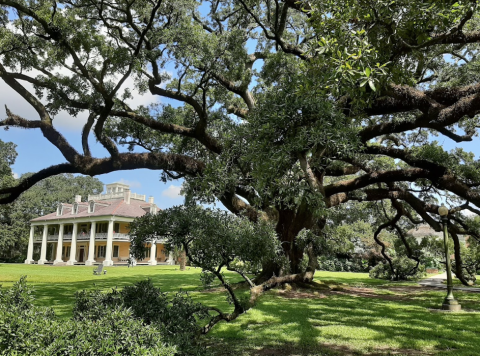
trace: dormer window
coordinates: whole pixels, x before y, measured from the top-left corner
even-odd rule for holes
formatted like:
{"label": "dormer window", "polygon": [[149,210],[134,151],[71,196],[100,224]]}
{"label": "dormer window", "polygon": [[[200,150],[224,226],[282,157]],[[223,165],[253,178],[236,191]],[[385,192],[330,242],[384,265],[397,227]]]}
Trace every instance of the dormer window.
{"label": "dormer window", "polygon": [[93,213],[95,208],[95,203],[96,202],[92,201],[90,203],[89,201],[89,206],[88,211],[89,213]]}
{"label": "dormer window", "polygon": [[57,216],[59,216],[63,215],[63,206],[61,203],[57,205]]}
{"label": "dormer window", "polygon": [[78,204],[76,201],[73,205],[72,210],[72,214],[77,214],[78,212]]}

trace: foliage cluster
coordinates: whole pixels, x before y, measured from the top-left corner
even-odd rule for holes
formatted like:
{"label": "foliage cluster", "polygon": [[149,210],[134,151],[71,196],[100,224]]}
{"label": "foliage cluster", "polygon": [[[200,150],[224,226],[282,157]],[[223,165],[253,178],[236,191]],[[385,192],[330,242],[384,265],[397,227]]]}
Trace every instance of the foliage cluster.
{"label": "foliage cluster", "polygon": [[76,293],[76,300],[73,312],[73,319],[81,322],[86,321],[99,322],[117,309],[128,310],[135,319],[141,320],[143,324],[160,332],[164,341],[172,345],[177,345],[179,351],[189,354],[195,354],[201,352],[201,347],[198,343],[198,337],[200,333],[199,321],[208,317],[208,311],[202,304],[194,302],[185,292],[179,291],[171,297],[154,286],[151,280],[147,279],[125,287],[121,290],[113,289],[109,292],[105,293],[98,291],[82,291]]}
{"label": "foliage cluster", "polygon": [[320,256],[318,259],[318,269],[320,270],[334,272],[368,272],[370,268],[369,261],[360,257],[346,258],[339,258],[335,256]]}
{"label": "foliage cluster", "polygon": [[130,234],[132,239],[131,252],[137,258],[142,258],[145,252],[144,245],[154,239],[161,237],[165,239],[166,250],[172,250],[176,247],[183,247],[192,265],[200,267],[207,273],[217,273],[224,267],[244,275],[248,273],[256,273],[261,270],[263,263],[279,258],[280,245],[271,224],[265,221],[254,223],[245,218],[236,216],[224,211],[205,208],[196,205],[176,206],[159,212],[155,215],[148,214],[135,220],[130,226]]}
{"label": "foliage cluster", "polygon": [[109,309],[107,313],[103,313],[96,318],[57,320],[52,308],[33,306],[34,299],[31,287],[26,284],[26,278],[24,276],[9,289],[0,289],[0,354],[8,356],[21,355],[60,356],[104,356],[108,355],[139,356],[172,356],[177,354],[177,348],[165,344],[162,332],[152,325],[146,325],[141,319],[136,318],[132,310],[118,305]]}

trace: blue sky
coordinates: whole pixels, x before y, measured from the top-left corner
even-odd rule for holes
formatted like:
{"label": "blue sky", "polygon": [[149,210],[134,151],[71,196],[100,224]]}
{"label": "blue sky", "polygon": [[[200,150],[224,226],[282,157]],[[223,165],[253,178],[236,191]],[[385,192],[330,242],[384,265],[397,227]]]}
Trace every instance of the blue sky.
{"label": "blue sky", "polygon": [[[35,172],[51,165],[62,163],[65,159],[56,148],[45,139],[39,129],[32,129],[28,130],[10,127],[8,131],[0,127],[0,139],[6,142],[15,142],[18,156],[12,168],[16,176],[29,172]],[[116,182],[122,182],[130,185],[132,192],[152,196],[159,207],[163,209],[183,203],[183,197],[179,195],[182,181],[169,182],[165,184],[159,181],[160,171],[142,169],[130,171],[121,171],[95,176],[105,184]],[[0,119],[5,119],[5,104],[14,113],[26,119],[37,120],[39,115],[15,92],[0,80]],[[65,113],[60,113],[54,120],[55,126],[75,148],[81,152],[81,129],[85,121],[85,115],[74,118]],[[93,157],[107,157],[108,153],[101,145],[97,143],[92,133],[89,141]],[[158,100],[150,95],[140,96],[136,95],[134,100],[136,105],[145,104]]]}
{"label": "blue sky", "polygon": [[[0,130],[0,140],[14,142],[17,146],[18,157],[13,167],[14,173],[18,175],[29,172],[34,172],[54,164],[65,162],[65,160],[56,148],[52,145],[44,138],[39,130],[25,130],[11,127],[8,131]],[[142,170],[121,171],[95,176],[106,184],[116,182],[122,182],[130,185],[132,192],[153,196],[156,204],[163,209],[183,203],[183,197],[179,195],[181,186],[181,181],[169,182],[165,184],[159,181],[159,177],[160,171],[141,169]],[[63,134],[78,150],[80,147],[80,133],[77,131],[65,132],[64,130]],[[97,156],[108,156],[96,142],[92,146],[92,153]]]}

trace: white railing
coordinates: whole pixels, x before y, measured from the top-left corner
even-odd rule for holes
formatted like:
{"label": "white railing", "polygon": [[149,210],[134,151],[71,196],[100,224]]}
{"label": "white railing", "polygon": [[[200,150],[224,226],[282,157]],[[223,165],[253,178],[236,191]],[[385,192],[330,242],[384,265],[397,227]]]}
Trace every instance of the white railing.
{"label": "white railing", "polygon": [[[130,235],[123,233],[113,233],[113,240],[117,240],[130,241]],[[82,241],[90,239],[90,233],[81,233],[77,235],[77,241]],[[108,236],[108,233],[95,233],[95,240],[107,240]],[[47,241],[58,241],[59,234],[55,235],[47,235]],[[72,241],[72,234],[63,234],[63,241]],[[38,235],[33,238],[35,242],[42,242],[43,236],[38,236]],[[165,239],[161,238],[156,238],[154,243],[165,243]]]}
{"label": "white railing", "polygon": [[[113,233],[113,240],[119,240],[130,241],[130,237],[129,234],[121,233]],[[78,233],[77,236],[77,241],[90,240],[90,233]],[[95,233],[95,240],[107,240],[108,237],[108,233]],[[54,235],[47,235],[47,241],[58,241],[59,234]],[[63,241],[72,241],[72,234],[63,234]],[[33,240],[38,242],[38,241],[42,242],[43,236],[34,236]]]}
{"label": "white railing", "polygon": [[59,236],[58,234],[54,235],[48,235],[47,237],[47,241],[57,241]]}
{"label": "white railing", "polygon": [[90,234],[88,233],[80,233],[78,234],[77,235],[77,240],[89,240],[90,238]]}
{"label": "white railing", "polygon": [[113,235],[113,239],[120,240],[125,240],[130,241],[130,236],[128,234],[120,233],[114,233]]}
{"label": "white railing", "polygon": [[124,194],[123,192],[119,192],[115,193],[102,194],[92,195],[88,195],[87,199],[88,201],[93,200],[102,200],[119,198],[123,198]]}
{"label": "white railing", "polygon": [[[114,199],[123,198],[124,196],[124,192],[116,192],[114,193],[102,194],[92,195],[88,195],[87,199],[88,201],[93,200],[93,201],[100,200]],[[135,193],[130,193],[130,198],[133,199],[144,201],[146,201],[146,195],[142,195]]]}
{"label": "white railing", "polygon": [[[129,241],[130,239],[130,238],[129,234],[121,233],[114,233],[113,235],[113,239],[116,240],[124,240]],[[108,237],[108,233],[96,233],[95,235],[95,239],[98,240],[106,240]]]}

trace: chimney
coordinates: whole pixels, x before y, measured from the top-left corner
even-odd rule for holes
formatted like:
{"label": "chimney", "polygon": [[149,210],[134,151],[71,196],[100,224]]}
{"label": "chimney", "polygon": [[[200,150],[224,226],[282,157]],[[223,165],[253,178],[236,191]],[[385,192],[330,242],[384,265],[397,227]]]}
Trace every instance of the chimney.
{"label": "chimney", "polygon": [[126,204],[130,204],[131,192],[129,188],[125,188],[123,192],[124,196],[124,201]]}
{"label": "chimney", "polygon": [[80,203],[81,201],[81,197],[82,199],[81,195],[75,195],[75,202]]}
{"label": "chimney", "polygon": [[150,205],[150,211],[149,209],[150,214],[155,215],[156,213],[156,205],[154,203],[154,197],[152,196],[150,196],[148,200],[148,201]]}

